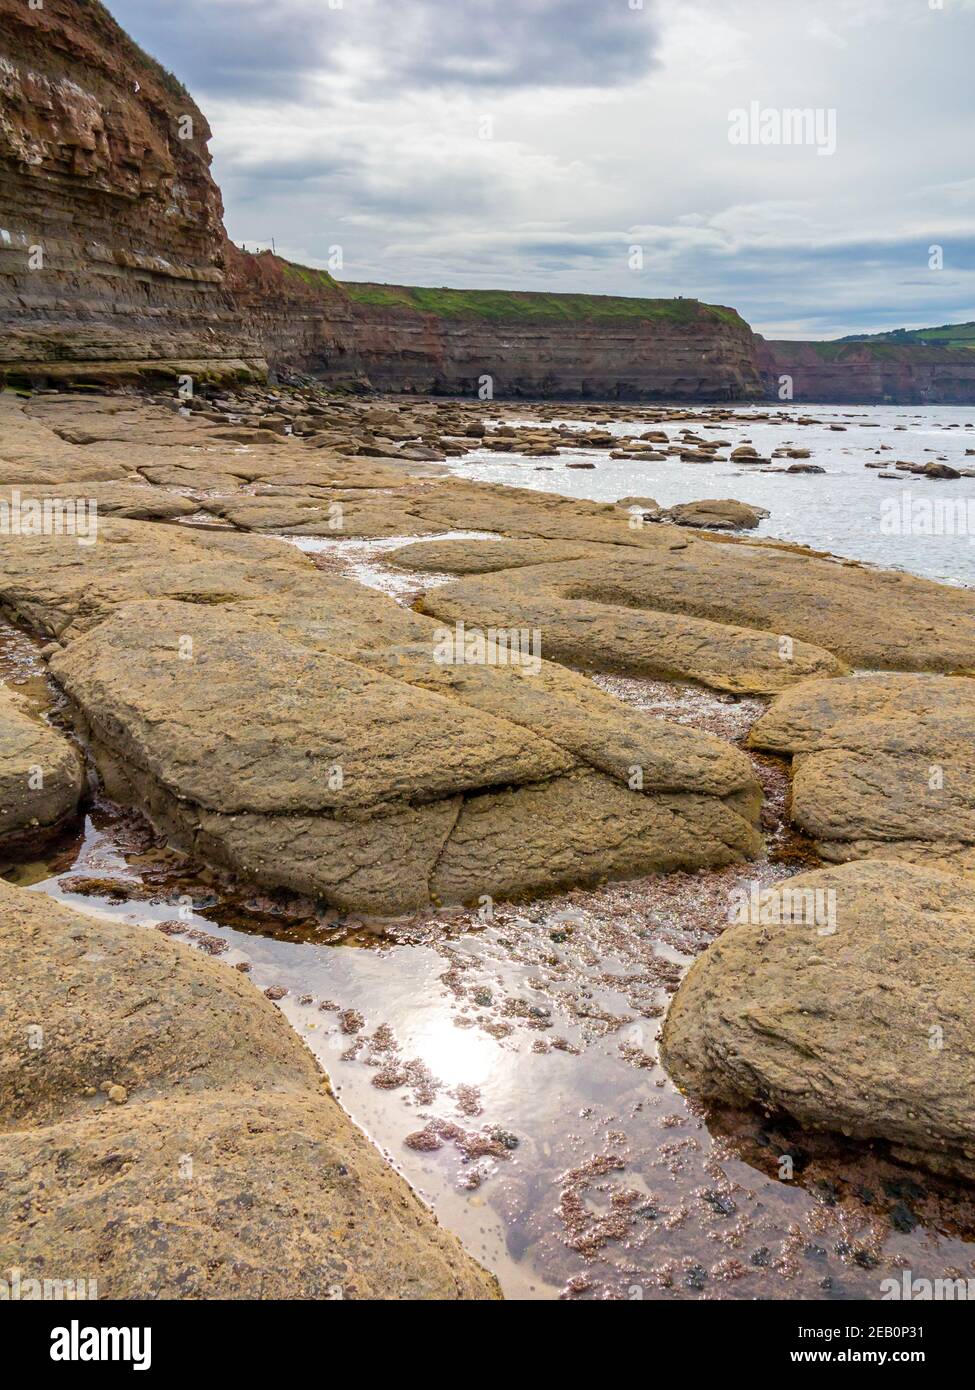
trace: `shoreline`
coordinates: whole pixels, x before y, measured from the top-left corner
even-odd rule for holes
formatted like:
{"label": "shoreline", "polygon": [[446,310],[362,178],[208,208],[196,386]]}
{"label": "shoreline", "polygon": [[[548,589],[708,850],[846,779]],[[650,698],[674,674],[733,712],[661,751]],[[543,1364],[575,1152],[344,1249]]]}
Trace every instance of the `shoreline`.
{"label": "shoreline", "polygon": [[[972,1230],[965,1190],[910,1167],[917,1240],[896,1226],[898,1197],[889,1195],[871,1210],[855,1193],[857,1168],[896,1189],[898,1169],[876,1149],[816,1138],[801,1199],[755,1165],[769,1131],[746,1111],[713,1111],[713,1124],[736,1139],[709,1138],[698,1109],[684,1101],[656,1057],[656,1027],[686,965],[726,926],[728,894],[736,884],[772,885],[824,861],[787,821],[786,762],[751,750],[746,761],[763,783],[773,858],[618,880],[602,887],[560,886],[497,904],[488,922],[464,907],[428,908],[371,926],[368,911],[304,904],[288,913],[286,892],[251,886],[203,863],[187,928],[171,935],[238,966],[253,960],[255,981],[266,990],[286,989],[279,1006],[334,1078],[348,1108],[480,1258],[503,1274],[510,1296],[616,1297],[636,1279],[649,1297],[777,1297],[803,1287],[809,1296],[862,1296],[908,1249],[913,1263],[939,1277],[960,1258],[961,1244],[947,1240],[941,1265],[928,1244],[933,1229]],[[457,436],[352,456],[283,434],[267,444],[253,425],[157,415],[143,422],[139,399],[124,395],[93,400],[48,399],[64,444],[63,475],[101,460],[103,471],[139,461],[139,480],[94,482],[129,515],[166,496],[199,506],[231,543],[248,527],[263,535],[258,586],[232,596],[231,605],[266,605],[278,582],[294,619],[317,583],[350,566],[352,579],[396,594],[404,620],[414,621],[418,593],[448,593],[457,585],[455,560],[525,543],[570,569],[593,558],[601,577],[616,551],[652,559],[700,552],[703,565],[722,555],[791,566],[817,563],[809,552],[653,524],[633,534],[614,508],[448,480],[431,457]],[[124,812],[96,800],[97,839],[42,858],[25,877],[83,911],[86,901],[126,922],[167,922],[188,881],[180,858]],[[618,646],[616,673],[558,667],[605,699],[738,749],[754,721],[769,709],[776,690],[710,692],[705,685],[625,671],[634,658]],[[66,617],[52,655],[98,639],[117,607],[146,601],[117,573],[109,593],[100,579],[79,609],[72,590],[57,600]],[[575,1128],[532,1130],[549,1087],[573,1089],[585,1074],[599,1099],[588,1116],[582,1094]],[[51,590],[45,552],[36,550],[41,585],[20,573],[2,597],[44,631]],[[789,1226],[798,1203],[817,1251],[837,1212],[849,1250],[799,1258]],[[140,538],[200,532],[191,509],[185,519],[105,521],[109,533]],[[317,538],[273,529],[295,502],[319,516]],[[328,508],[338,500],[353,530],[372,529],[375,538],[329,536]],[[607,952],[620,960],[599,982],[600,1006],[586,1002],[595,963]],[[477,1079],[515,1067],[517,1095]],[[165,564],[144,573],[161,589],[183,581]],[[293,569],[277,549],[325,549]],[[922,583],[907,590],[920,602],[949,602]],[[477,1204],[487,1202],[493,1235],[479,1234]],[[526,1064],[550,1079],[524,1094]],[[396,1002],[404,971],[416,1018]],[[253,585],[224,567],[209,583]],[[817,1194],[825,1183],[842,1195],[825,1209]],[[855,563],[828,567],[854,577],[869,572]],[[637,1086],[622,1117],[623,1077]],[[723,1242],[731,1251],[722,1262],[703,1258]],[[390,409],[385,402],[357,404],[356,414]],[[655,1231],[673,1260],[654,1258]],[[756,1219],[753,1203],[782,1215]],[[666,622],[692,623],[677,608]],[[553,1152],[541,1162],[543,1135]]]}

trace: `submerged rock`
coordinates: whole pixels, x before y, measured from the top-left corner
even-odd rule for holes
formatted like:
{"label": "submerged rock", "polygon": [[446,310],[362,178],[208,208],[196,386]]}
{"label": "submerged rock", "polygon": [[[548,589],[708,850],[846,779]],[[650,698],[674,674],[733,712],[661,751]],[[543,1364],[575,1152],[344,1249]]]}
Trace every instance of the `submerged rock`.
{"label": "submerged rock", "polygon": [[680,1087],[698,1099],[784,1111],[809,1128],[835,1131],[860,1140],[887,1140],[898,1157],[975,1181],[975,1032],[971,1004],[975,991],[975,914],[969,885],[957,875],[905,864],[861,863],[825,869],[793,878],[776,890],[786,911],[771,924],[747,923],[732,926],[694,963],[671,1005],[662,1036],[662,1058]]}
{"label": "submerged rock", "polygon": [[321,1072],[286,1020],[242,975],[148,929],[90,917],[0,881],[0,1266],[20,1268],[24,1280],[81,1271],[97,1281],[100,1298],[494,1299],[500,1296],[497,1283],[446,1233],[328,1094]]}

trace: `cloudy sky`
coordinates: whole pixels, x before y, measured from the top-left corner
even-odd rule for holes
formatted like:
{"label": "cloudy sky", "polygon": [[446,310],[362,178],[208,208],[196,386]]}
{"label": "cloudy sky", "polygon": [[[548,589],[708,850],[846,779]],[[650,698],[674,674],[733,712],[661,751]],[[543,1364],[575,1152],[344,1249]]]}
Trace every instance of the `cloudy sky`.
{"label": "cloudy sky", "polygon": [[[348,0],[108,0],[109,8],[139,43],[186,83],[213,126],[214,172],[223,189],[230,237],[251,247],[273,238],[281,255],[323,267],[341,246],[341,279],[660,296],[680,294],[735,306],[760,331],[775,337],[818,337],[975,319],[975,153],[971,61],[975,46],[975,0]],[[819,113],[818,143],[732,143],[732,112],[753,110],[772,139],[777,112],[808,108]]]}

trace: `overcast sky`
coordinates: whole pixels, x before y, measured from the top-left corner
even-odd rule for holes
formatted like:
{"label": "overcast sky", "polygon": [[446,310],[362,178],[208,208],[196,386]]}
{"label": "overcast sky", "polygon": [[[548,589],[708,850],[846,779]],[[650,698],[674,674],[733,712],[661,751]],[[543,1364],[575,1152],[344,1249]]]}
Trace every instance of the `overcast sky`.
{"label": "overcast sky", "polygon": [[[817,337],[975,319],[974,0],[627,0],[109,0],[109,7],[134,38],[185,83],[213,125],[214,173],[223,190],[229,235],[252,246],[273,237],[279,253],[310,265],[328,265],[331,247],[342,247],[341,279],[660,296],[682,294],[733,306],[768,337]],[[761,113],[806,107],[820,112],[819,145],[828,149],[835,116],[835,153],[820,154],[817,144],[733,144],[731,114],[754,104]]]}

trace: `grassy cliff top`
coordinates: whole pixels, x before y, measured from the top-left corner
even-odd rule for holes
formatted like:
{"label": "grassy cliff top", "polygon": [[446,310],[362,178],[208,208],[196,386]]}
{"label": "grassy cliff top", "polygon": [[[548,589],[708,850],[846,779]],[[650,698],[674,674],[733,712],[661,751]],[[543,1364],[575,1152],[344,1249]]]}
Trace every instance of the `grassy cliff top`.
{"label": "grassy cliff top", "polygon": [[300,280],[310,288],[321,288],[339,293],[342,289],[327,270],[303,266],[286,260],[280,257],[276,257],[286,278]]}
{"label": "grassy cliff top", "polygon": [[652,320],[687,323],[703,315],[717,318],[731,324],[744,327],[744,322],[733,309],[706,305],[694,299],[648,299],[612,296],[493,290],[472,290],[414,287],[358,282],[341,282],[341,289],[356,303],[378,307],[400,307],[445,318],[474,318],[491,321],[514,320],[541,320],[574,323],[625,319]]}
{"label": "grassy cliff top", "polygon": [[899,329],[884,333],[867,335],[852,335],[839,341],[845,343],[876,345],[880,344],[899,345],[930,345],[944,347],[975,348],[975,321],[913,330]]}
{"label": "grassy cliff top", "polygon": [[905,335],[885,336],[879,337],[811,342],[807,345],[814,349],[818,357],[824,361],[842,361],[849,357],[854,357],[866,351],[874,360],[895,359],[902,356],[907,352],[923,355],[927,348],[975,349],[975,335],[966,340],[962,339],[954,340]]}
{"label": "grassy cliff top", "polygon": [[[301,282],[310,289],[343,295],[356,304],[378,308],[399,309],[446,318],[470,318],[486,321],[532,321],[574,323],[631,320],[647,320],[685,326],[703,319],[724,323],[747,332],[749,327],[734,309],[704,303],[694,298],[645,298],[588,294],[420,287],[370,282],[337,281],[326,269],[308,267],[276,256],[272,257],[286,279]],[[272,254],[267,250],[257,253],[257,261]]]}

